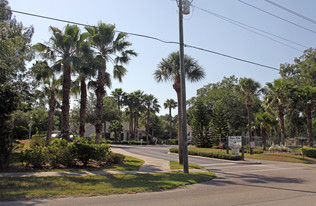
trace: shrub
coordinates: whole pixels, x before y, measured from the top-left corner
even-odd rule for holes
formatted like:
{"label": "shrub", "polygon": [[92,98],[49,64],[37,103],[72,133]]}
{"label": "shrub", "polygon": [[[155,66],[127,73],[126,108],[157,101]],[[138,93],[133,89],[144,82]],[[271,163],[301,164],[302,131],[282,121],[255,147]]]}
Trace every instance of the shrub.
{"label": "shrub", "polygon": [[46,148],[41,146],[34,146],[31,148],[21,152],[20,161],[21,159],[22,164],[26,162],[26,166],[33,165],[34,168],[42,168],[46,163],[48,159],[48,154],[47,156]]}
{"label": "shrub", "polygon": [[[252,148],[252,153],[255,154],[260,154],[264,153],[263,149],[261,148],[263,147],[257,146],[253,149]],[[244,153],[249,153],[249,145],[245,145],[244,148]]]}
{"label": "shrub", "polygon": [[301,150],[301,152],[303,155],[304,156],[315,158],[316,158],[316,148],[315,148],[304,146]]}
{"label": "shrub", "polygon": [[93,160],[94,159],[97,161],[105,161],[107,160],[107,156],[109,156],[110,152],[110,148],[108,144],[104,144],[102,145],[94,145],[94,151],[95,149],[94,154]]}
{"label": "shrub", "polygon": [[124,162],[125,158],[125,156],[121,154],[117,153],[114,153],[113,152],[109,153],[109,154],[106,161],[109,164],[119,164]]}
{"label": "shrub", "polygon": [[93,145],[89,144],[82,143],[78,142],[76,142],[72,145],[74,146],[73,150],[74,148],[75,155],[78,159],[80,161],[85,165],[83,166],[87,166],[89,160],[94,158],[94,154],[95,150]]}
{"label": "shrub", "polygon": [[178,145],[178,139],[168,139],[167,141],[166,139],[166,144],[169,145]]}
{"label": "shrub", "polygon": [[38,146],[44,146],[45,144],[45,136],[41,135],[33,135],[31,140],[30,145],[31,147]]}
{"label": "shrub", "polygon": [[28,137],[29,131],[28,129],[23,126],[19,126],[15,127],[13,131],[13,135],[14,139],[24,139]]}
{"label": "shrub", "polygon": [[[237,155],[226,154],[225,152],[219,151],[205,151],[197,149],[196,150],[188,149],[188,154],[190,155],[194,155],[206,157],[215,158],[231,160],[241,160],[241,156]],[[178,153],[178,148],[170,148],[169,151],[173,153]]]}

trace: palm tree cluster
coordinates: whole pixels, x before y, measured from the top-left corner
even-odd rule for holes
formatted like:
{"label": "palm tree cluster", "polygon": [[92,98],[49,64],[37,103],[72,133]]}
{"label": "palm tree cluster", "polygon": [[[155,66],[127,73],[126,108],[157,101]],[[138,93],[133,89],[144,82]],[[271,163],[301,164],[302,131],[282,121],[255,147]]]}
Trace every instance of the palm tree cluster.
{"label": "palm tree cluster", "polygon": [[[85,28],[85,32],[81,32],[78,26],[72,25],[68,25],[62,30],[51,26],[52,36],[47,43],[38,43],[33,47],[42,57],[43,61],[38,61],[33,67],[34,73],[44,86],[49,82],[55,86],[48,85],[51,97],[50,106],[50,110],[53,114],[56,100],[57,93],[61,93],[62,105],[62,123],[61,132],[62,138],[69,140],[69,123],[70,101],[70,95],[72,91],[80,94],[80,136],[84,135],[85,129],[87,94],[87,86],[94,89],[96,96],[96,116],[95,114],[96,137],[95,142],[100,144],[100,137],[102,129],[103,107],[103,99],[106,93],[105,87],[111,87],[111,77],[115,78],[121,81],[127,71],[124,65],[129,62],[132,57],[137,55],[133,50],[129,49],[131,43],[126,40],[127,34],[123,33],[116,33],[114,25],[99,22],[98,26]],[[113,63],[113,73],[111,76],[108,69],[108,62]],[[51,132],[50,130],[47,137],[47,143],[49,143]],[[55,90],[60,86],[62,87],[60,91]],[[77,81],[71,81],[74,77]],[[59,82],[55,78],[60,78]],[[37,70],[43,73],[41,75]]]}

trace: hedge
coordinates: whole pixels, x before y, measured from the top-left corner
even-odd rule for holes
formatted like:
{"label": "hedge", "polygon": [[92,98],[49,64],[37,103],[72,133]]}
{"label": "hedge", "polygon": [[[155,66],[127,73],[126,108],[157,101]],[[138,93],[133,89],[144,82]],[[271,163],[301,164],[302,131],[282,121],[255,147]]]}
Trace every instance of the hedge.
{"label": "hedge", "polygon": [[304,157],[305,156],[313,158],[316,158],[316,148],[315,148],[304,146],[301,150],[301,151]]}
{"label": "hedge", "polygon": [[[201,156],[205,157],[214,158],[222,159],[233,160],[241,160],[242,158],[242,157],[238,155],[234,155],[228,154],[224,152],[218,151],[207,151],[209,152],[203,151],[195,151],[188,149],[188,154],[191,155]],[[169,151],[173,153],[178,153],[178,148],[170,148]]]}

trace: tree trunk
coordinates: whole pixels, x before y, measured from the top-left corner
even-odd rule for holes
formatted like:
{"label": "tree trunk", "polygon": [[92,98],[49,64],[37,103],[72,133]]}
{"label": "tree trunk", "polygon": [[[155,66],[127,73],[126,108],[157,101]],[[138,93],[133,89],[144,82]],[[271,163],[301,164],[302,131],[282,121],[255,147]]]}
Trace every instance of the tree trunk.
{"label": "tree trunk", "polygon": [[146,140],[148,146],[149,143],[149,128],[150,114],[150,107],[148,106],[147,114],[146,129]]}
{"label": "tree trunk", "polygon": [[69,65],[65,64],[64,63],[63,72],[63,77],[62,82],[63,86],[62,95],[62,130],[61,132],[62,138],[68,140],[66,141],[70,141],[69,134],[69,120],[70,102],[70,93],[71,75],[71,69]]}
{"label": "tree trunk", "polygon": [[138,129],[138,112],[136,109],[134,119],[134,136],[136,140],[139,140]]}
{"label": "tree trunk", "polygon": [[172,117],[171,110],[171,106],[169,106],[169,138],[172,139]]}
{"label": "tree trunk", "polygon": [[104,121],[103,128],[104,135],[104,139],[106,139],[106,135],[107,131],[106,128],[107,124],[106,121]]}
{"label": "tree trunk", "polygon": [[252,137],[251,122],[251,111],[252,101],[249,95],[247,95],[246,100],[246,104],[248,115],[248,132],[249,148],[249,154],[252,154],[252,150],[251,145]]}
{"label": "tree trunk", "polygon": [[48,127],[46,141],[46,145],[47,147],[50,143],[54,121],[54,117],[55,107],[56,103],[55,94],[52,94],[52,95],[49,100],[49,104],[48,121]]}
{"label": "tree trunk", "polygon": [[84,137],[85,130],[86,114],[87,96],[87,91],[85,79],[84,77],[81,81],[81,88],[80,86],[81,92],[80,109],[80,118],[79,135],[80,137]]}
{"label": "tree trunk", "polygon": [[281,144],[284,145],[285,143],[285,133],[284,120],[283,107],[282,103],[279,103],[278,106],[278,111],[279,109],[278,113],[280,122],[281,138]]}
{"label": "tree trunk", "polygon": [[177,94],[178,108],[178,142],[179,154],[178,152],[179,160],[179,164],[183,164],[183,150],[182,141],[183,143],[182,130],[181,113],[181,92],[180,81],[180,77],[177,77],[173,85],[173,87],[175,90]]}
{"label": "tree trunk", "polygon": [[96,133],[95,142],[96,144],[100,144],[100,138],[102,131],[102,127],[103,109],[103,99],[105,95],[105,91],[104,87],[105,83],[105,68],[98,70],[98,74],[97,87],[95,91],[97,97],[96,110]]}
{"label": "tree trunk", "polygon": [[133,118],[134,120],[133,115],[133,110],[134,109],[130,108],[130,113],[129,128],[129,134],[128,141],[130,141],[134,138],[133,135]]}
{"label": "tree trunk", "polygon": [[307,124],[307,140],[309,147],[312,147],[313,145],[313,138],[312,125],[311,110],[312,110],[311,107],[311,102],[310,100],[307,104],[306,108]]}

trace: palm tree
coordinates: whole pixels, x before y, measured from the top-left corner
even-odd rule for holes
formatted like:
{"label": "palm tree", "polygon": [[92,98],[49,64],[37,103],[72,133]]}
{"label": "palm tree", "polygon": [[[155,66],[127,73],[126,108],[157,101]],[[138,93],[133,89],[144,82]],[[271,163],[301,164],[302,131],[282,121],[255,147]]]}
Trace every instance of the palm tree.
{"label": "palm tree", "polygon": [[45,55],[49,55],[55,59],[60,58],[60,61],[56,62],[56,66],[59,66],[62,70],[62,125],[61,134],[63,139],[69,140],[69,122],[70,100],[71,76],[71,72],[73,69],[73,64],[78,61],[77,54],[81,44],[85,39],[87,35],[80,35],[80,30],[78,26],[68,24],[64,29],[64,32],[59,29],[51,26],[50,29],[54,35],[50,38],[50,42],[46,44],[39,43],[34,46],[35,49],[41,52]]}
{"label": "palm tree", "polygon": [[134,138],[133,126],[134,118],[134,111],[136,98],[135,93],[128,93],[130,94],[125,94],[125,96],[123,98],[123,104],[127,106],[128,107],[127,112],[128,115],[129,113],[129,130],[128,141],[129,141]]}
{"label": "palm tree", "polygon": [[61,79],[57,79],[54,73],[54,67],[49,66],[48,62],[46,61],[40,61],[33,65],[32,70],[33,75],[34,75],[37,82],[42,85],[43,90],[44,94],[48,96],[48,103],[49,107],[48,116],[48,125],[46,141],[46,145],[49,145],[52,133],[53,126],[54,120],[54,115],[57,101],[57,97],[58,97],[60,93]]}
{"label": "palm tree", "polygon": [[267,88],[265,98],[265,103],[267,106],[267,108],[273,107],[273,106],[277,105],[278,109],[278,117],[280,125],[281,135],[281,144],[285,145],[285,137],[284,116],[284,104],[286,103],[288,96],[289,91],[291,87],[289,83],[284,79],[278,79],[273,81],[273,83],[267,83]]}
{"label": "palm tree", "polygon": [[97,97],[97,102],[96,109],[97,113],[96,118],[96,137],[95,141],[97,144],[100,143],[100,137],[102,130],[103,104],[103,98],[105,94],[105,86],[111,86],[111,79],[109,73],[107,73],[107,62],[111,60],[114,65],[113,72],[113,77],[118,79],[121,83],[123,77],[126,73],[126,68],[122,65],[129,62],[131,56],[136,56],[136,53],[132,50],[126,49],[131,46],[131,42],[125,41],[127,34],[119,32],[116,36],[115,25],[107,24],[100,22],[97,27],[85,27],[89,34],[89,40],[91,47],[95,50],[96,54],[95,60],[95,64],[97,71],[97,75],[96,88],[95,92]]}
{"label": "palm tree", "polygon": [[316,87],[306,86],[303,88],[298,90],[300,98],[302,102],[302,106],[303,104],[305,107],[305,112],[307,123],[307,141],[309,146],[311,147],[313,146],[313,142],[314,136],[313,138],[312,121],[312,108],[315,104],[316,94]]}
{"label": "palm tree", "polygon": [[138,131],[139,125],[139,121],[140,113],[142,113],[145,109],[144,104],[143,106],[144,100],[144,92],[139,90],[138,90],[134,92],[136,97],[135,101],[134,114],[134,135],[138,140],[139,138]]}
{"label": "palm tree", "polygon": [[[179,122],[178,126],[179,144],[179,163],[183,164],[182,149],[182,141],[181,126],[187,126],[185,125],[181,125],[181,101],[180,70],[180,59],[179,52],[172,52],[168,57],[164,59],[158,64],[158,68],[154,73],[154,77],[157,82],[168,81],[172,81],[174,90],[176,91],[178,104],[178,118]],[[185,55],[184,58],[184,62],[185,74],[187,79],[192,82],[197,82],[205,77],[205,73],[203,69],[196,60],[189,56]]]}
{"label": "palm tree", "polygon": [[167,109],[168,107],[169,111],[169,138],[172,139],[172,115],[171,113],[172,109],[176,108],[177,106],[177,102],[174,101],[176,100],[171,99],[167,99],[164,104],[164,108]]}
{"label": "palm tree", "polygon": [[262,139],[262,147],[265,152],[266,149],[266,143],[267,131],[269,131],[273,129],[277,124],[276,118],[268,112],[263,112],[261,113],[256,113],[255,115],[256,121],[260,126],[260,131]]}
{"label": "palm tree", "polygon": [[147,110],[146,127],[146,141],[148,145],[149,143],[149,131],[150,115],[151,111],[154,112],[159,112],[160,105],[158,104],[158,100],[152,95],[144,95],[144,105],[145,105]]}
{"label": "palm tree", "polygon": [[[251,122],[251,117],[252,101],[251,97],[257,94],[260,87],[260,84],[252,79],[250,78],[241,78],[239,82],[239,85],[237,85],[236,89],[241,95],[245,97],[245,104],[247,109],[248,117],[248,134],[249,144],[250,144],[252,140],[251,135],[252,137]],[[250,145],[249,146],[249,153],[252,154],[252,149]]]}
{"label": "palm tree", "polygon": [[88,80],[96,75],[96,72],[93,66],[93,52],[90,47],[87,43],[85,43],[81,45],[79,52],[79,56],[80,60],[76,66],[77,74],[78,72],[78,77],[73,85],[77,85],[73,87],[74,93],[80,93],[80,117],[79,132],[79,136],[84,138],[86,119],[87,97],[87,80]]}
{"label": "palm tree", "polygon": [[125,92],[123,92],[122,88],[116,88],[113,92],[112,90],[112,95],[115,99],[116,103],[117,101],[117,106],[120,111],[121,109],[122,104],[123,100],[123,97],[126,95]]}

